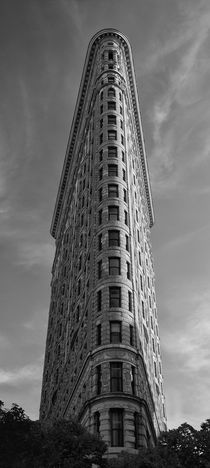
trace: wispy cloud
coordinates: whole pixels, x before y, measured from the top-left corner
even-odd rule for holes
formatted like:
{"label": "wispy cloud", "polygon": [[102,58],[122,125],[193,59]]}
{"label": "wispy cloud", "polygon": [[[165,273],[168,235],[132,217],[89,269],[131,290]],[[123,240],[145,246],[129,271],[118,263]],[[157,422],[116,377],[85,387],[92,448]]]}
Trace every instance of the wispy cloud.
{"label": "wispy cloud", "polygon": [[27,241],[19,244],[17,248],[17,257],[16,264],[29,269],[37,265],[43,265],[41,266],[51,267],[52,263],[54,251],[52,244],[48,243],[43,243],[33,242]]}
{"label": "wispy cloud", "polygon": [[36,364],[31,364],[20,368],[17,368],[13,370],[8,370],[0,369],[0,385],[7,384],[14,386],[19,385],[25,382],[39,381],[41,377],[42,370],[41,367],[41,363],[40,365]]}

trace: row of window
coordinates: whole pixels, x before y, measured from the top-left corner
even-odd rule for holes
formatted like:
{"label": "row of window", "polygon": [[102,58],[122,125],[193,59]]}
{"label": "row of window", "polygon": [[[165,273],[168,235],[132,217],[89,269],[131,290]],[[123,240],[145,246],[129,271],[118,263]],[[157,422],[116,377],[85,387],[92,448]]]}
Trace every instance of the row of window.
{"label": "row of window", "polygon": [[[121,275],[121,258],[116,256],[112,257],[108,257],[108,268],[109,274],[110,276]],[[97,265],[98,279],[100,279],[102,278],[103,266],[103,262],[104,261],[100,260]],[[127,260],[126,262],[126,269],[127,277],[130,281],[131,277],[131,269],[130,264]]]}
{"label": "row of window", "polygon": [[[115,320],[109,322],[110,326],[110,343],[115,344],[121,343],[122,341],[122,322],[120,321]],[[102,329],[101,324],[98,324],[96,328],[96,338],[97,346],[100,346],[102,343]],[[129,325],[129,341],[131,346],[135,345],[134,344],[134,330],[133,325]]]}
{"label": "row of window", "polygon": [[[108,139],[109,140],[117,140],[117,131],[112,129],[113,130],[109,130],[107,131]],[[102,144],[104,140],[104,135],[102,132],[100,135],[100,144]],[[124,137],[121,133],[121,144],[124,145]]]}
{"label": "row of window", "polygon": [[[117,116],[113,114],[109,114],[107,117],[107,124],[110,125],[117,125]],[[103,117],[100,121],[100,126],[101,130],[103,127],[104,121]],[[123,122],[124,121],[120,120],[120,126],[123,130]]]}
{"label": "row of window", "polygon": [[[116,112],[116,102],[114,101],[107,101],[107,110],[115,110]],[[100,106],[100,113],[101,115],[104,111],[104,106],[102,103]],[[123,110],[121,105],[120,108],[120,114],[123,115]]]}
{"label": "row of window", "polygon": [[[108,208],[108,221],[118,221],[120,220],[119,211],[119,206],[115,205],[109,205]],[[103,211],[101,208],[98,212],[98,224],[101,225],[102,223],[102,217]],[[128,213],[125,209],[124,211],[124,222],[127,226],[128,224]]]}
{"label": "row of window", "polygon": [[[108,164],[108,176],[111,177],[118,177],[118,165],[116,164]],[[99,172],[99,180],[102,180],[103,176],[103,167],[100,167]],[[126,173],[125,169],[122,169],[122,175],[124,182],[126,179]]]}
{"label": "row of window", "polygon": [[[121,362],[110,362],[110,392],[123,392],[123,363]],[[102,372],[101,365],[96,366],[96,391],[98,395],[101,394],[102,388]],[[135,367],[131,366],[130,376],[131,390],[132,394],[135,394]]]}
{"label": "row of window", "polygon": [[[118,148],[115,146],[108,146],[108,158],[117,158],[118,156]],[[103,149],[101,149],[99,153],[99,160],[102,161],[103,159]],[[125,160],[125,155],[124,151],[121,151],[122,159],[123,163]]]}
{"label": "row of window", "polygon": [[[110,287],[109,288],[109,307],[112,308],[118,308],[122,306],[121,291],[121,287],[116,286],[112,286]],[[102,289],[97,292],[97,309],[99,313],[102,309]],[[132,311],[132,295],[131,291],[128,291],[128,310],[131,311]]]}
{"label": "row of window", "polygon": [[[116,97],[116,91],[113,87],[109,87],[107,93],[108,98],[112,97]],[[102,89],[100,96],[101,101],[102,101],[104,97],[104,93]],[[122,100],[122,95],[120,91],[119,93],[119,98],[121,102]]]}
{"label": "row of window", "polygon": [[[118,184],[108,184],[108,198],[119,198],[119,188]],[[98,197],[99,203],[102,201],[103,197],[103,188],[101,187],[98,191]],[[126,204],[127,202],[127,190],[125,189],[123,189],[123,200]],[[83,224],[82,222],[81,225]],[[83,218],[84,220],[84,217]]]}

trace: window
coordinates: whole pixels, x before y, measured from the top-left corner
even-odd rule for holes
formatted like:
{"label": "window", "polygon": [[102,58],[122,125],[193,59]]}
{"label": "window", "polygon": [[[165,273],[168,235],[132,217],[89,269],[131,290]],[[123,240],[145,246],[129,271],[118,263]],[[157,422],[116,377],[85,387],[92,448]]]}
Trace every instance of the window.
{"label": "window", "polygon": [[136,221],[138,221],[138,211],[136,209]]}
{"label": "window", "polygon": [[118,165],[110,164],[108,166],[108,176],[113,177],[118,176]]}
{"label": "window", "polygon": [[139,251],[139,265],[141,265],[141,253]]}
{"label": "window", "polygon": [[135,367],[133,366],[131,366],[131,391],[134,396],[135,394]]}
{"label": "window", "polygon": [[111,321],[110,324],[110,343],[117,344],[115,343],[120,343],[122,341],[121,326],[121,322],[119,321]]}
{"label": "window", "polygon": [[128,225],[128,215],[127,211],[124,211],[124,214],[125,224]]}
{"label": "window", "polygon": [[126,234],[125,236],[126,246],[126,250],[129,251],[129,238]]}
{"label": "window", "polygon": [[115,89],[113,88],[109,88],[108,91],[108,97],[115,97],[116,93],[115,94]]}
{"label": "window", "polygon": [[127,193],[126,189],[123,189],[124,198],[124,202],[127,203]]}
{"label": "window", "polygon": [[125,136],[121,135],[121,144],[124,145],[124,137]]}
{"label": "window", "polygon": [[108,157],[117,157],[117,147],[113,146],[109,146],[108,149]]}
{"label": "window", "polygon": [[121,447],[124,445],[123,436],[123,410],[121,409],[115,408],[110,410],[110,414],[111,432],[111,446],[114,447]]}
{"label": "window", "polygon": [[143,292],[143,279],[141,274],[140,276],[140,283],[141,289]]}
{"label": "window", "polygon": [[130,345],[133,346],[134,344],[134,328],[131,324],[129,327],[130,337]]}
{"label": "window", "polygon": [[98,223],[99,225],[102,224],[102,210],[99,210],[98,215]]}
{"label": "window", "polygon": [[101,119],[100,122],[100,128],[103,128],[103,119]]}
{"label": "window", "polygon": [[108,83],[114,83],[115,82],[115,78],[112,76],[108,76]]}
{"label": "window", "polygon": [[118,189],[118,185],[116,184],[108,184],[108,197],[115,198],[115,197],[119,197]]}
{"label": "window", "polygon": [[119,207],[117,206],[108,206],[108,220],[111,221],[119,220]]}
{"label": "window", "polygon": [[103,176],[103,168],[102,166],[99,170],[99,180],[102,180]]}
{"label": "window", "polygon": [[101,311],[102,301],[102,292],[100,289],[97,294],[97,310],[100,311]]}
{"label": "window", "polygon": [[108,110],[116,110],[116,102],[114,101],[108,101]]}
{"label": "window", "polygon": [[96,388],[97,394],[100,394],[101,392],[101,388],[102,384],[101,379],[101,365],[100,365],[96,367]]}
{"label": "window", "polygon": [[120,275],[121,273],[120,262],[120,258],[118,257],[109,257],[109,275],[115,276],[116,275]]}
{"label": "window", "polygon": [[104,133],[100,134],[100,144],[104,143],[103,142],[103,134]]}
{"label": "window", "polygon": [[130,269],[131,271],[130,267],[130,263],[128,262],[126,262],[127,268],[127,277],[129,280],[131,276],[131,272]]}
{"label": "window", "polygon": [[118,246],[120,246],[120,231],[116,230],[112,230],[108,231],[108,243],[109,247]]}
{"label": "window", "polygon": [[138,229],[137,231],[137,239],[140,244],[140,233]]}
{"label": "window", "polygon": [[122,378],[122,363],[120,362],[111,362],[110,365],[110,391],[113,392],[121,392],[123,391]]}
{"label": "window", "polygon": [[128,307],[129,311],[132,311],[132,295],[130,291],[128,291]]}
{"label": "window", "polygon": [[108,67],[110,69],[114,69],[114,68],[113,64],[109,64]]}
{"label": "window", "polygon": [[120,91],[119,93],[119,98],[121,102],[122,100],[122,95]]}
{"label": "window", "polygon": [[101,187],[98,192],[99,202],[103,201],[102,200],[102,187]]}
{"label": "window", "polygon": [[103,90],[100,95],[100,99],[103,100]]}
{"label": "window", "polygon": [[145,312],[144,305],[144,301],[141,301],[142,309],[142,314],[145,319]]}
{"label": "window", "polygon": [[120,126],[122,130],[123,128],[123,122],[124,121],[120,120]]}
{"label": "window", "polygon": [[80,255],[79,260],[79,271],[81,269],[82,265],[82,255]]}
{"label": "window", "polygon": [[121,289],[122,288],[113,286],[114,287],[109,287],[109,307],[121,307]]}
{"label": "window", "polygon": [[78,295],[80,295],[81,289],[81,280],[79,280],[78,283]]}
{"label": "window", "polygon": [[113,60],[114,59],[114,55],[113,51],[109,50],[111,51],[108,51],[108,60]]}
{"label": "window", "polygon": [[116,125],[117,121],[116,123],[116,116],[114,115],[108,115],[108,124],[111,125]]}
{"label": "window", "polygon": [[103,111],[103,105],[101,105],[100,108],[100,112],[102,115]]}
{"label": "window", "polygon": [[125,154],[123,150],[122,153],[122,161],[125,162]]}
{"label": "window", "polygon": [[96,335],[97,343],[98,346],[101,345],[101,324],[97,325],[96,331]]}
{"label": "window", "polygon": [[98,279],[101,279],[102,275],[102,261],[101,259],[98,263]]}
{"label": "window", "polygon": [[117,140],[117,131],[113,130],[108,130],[108,140]]}
{"label": "window", "polygon": [[100,414],[98,411],[94,413],[94,434],[99,434],[100,432]]}
{"label": "window", "polygon": [[134,422],[135,438],[135,448],[137,449],[139,448],[140,436],[139,438],[140,428],[140,414],[136,412],[134,414]]}
{"label": "window", "polygon": [[99,160],[102,161],[103,159],[103,150],[104,149],[100,150],[99,155]]}
{"label": "window", "polygon": [[124,169],[123,169],[122,173],[123,171],[123,179],[125,182],[126,178],[126,173]]}
{"label": "window", "polygon": [[102,249],[102,235],[101,233],[98,237],[98,250],[101,251]]}
{"label": "window", "polygon": [[121,105],[120,108],[120,113],[122,116],[123,113]]}

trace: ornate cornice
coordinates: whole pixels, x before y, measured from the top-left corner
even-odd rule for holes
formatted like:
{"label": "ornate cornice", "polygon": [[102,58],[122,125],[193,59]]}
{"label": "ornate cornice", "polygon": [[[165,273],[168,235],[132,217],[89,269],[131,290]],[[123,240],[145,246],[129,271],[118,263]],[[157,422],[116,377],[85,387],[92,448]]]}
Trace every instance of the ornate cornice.
{"label": "ornate cornice", "polygon": [[145,189],[147,201],[150,223],[150,228],[154,223],[154,215],[149,176],[142,130],[141,120],[135,76],[131,47],[127,38],[125,35],[114,29],[108,28],[100,31],[94,35],[89,44],[87,52],[78,95],[67,147],[65,158],[60,181],[56,202],[50,232],[55,239],[56,237],[66,190],[72,162],[72,158],[78,133],[83,115],[85,99],[95,50],[100,40],[106,37],[115,37],[120,40],[124,48],[126,60],[129,82],[132,100],[139,147],[143,172]]}

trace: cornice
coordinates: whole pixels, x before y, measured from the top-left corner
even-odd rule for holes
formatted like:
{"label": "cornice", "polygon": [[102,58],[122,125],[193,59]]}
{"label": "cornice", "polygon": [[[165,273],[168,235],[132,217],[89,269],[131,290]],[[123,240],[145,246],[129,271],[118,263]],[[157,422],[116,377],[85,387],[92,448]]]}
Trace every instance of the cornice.
{"label": "cornice", "polygon": [[154,223],[154,215],[152,198],[149,177],[145,148],[143,136],[141,120],[135,76],[131,47],[126,36],[117,30],[110,28],[104,29],[95,34],[91,40],[88,47],[80,85],[74,114],[69,137],[67,147],[64,163],[61,175],[57,197],[50,231],[52,236],[56,239],[58,227],[66,192],[68,177],[70,172],[75,145],[83,114],[85,99],[95,50],[100,40],[106,37],[115,37],[120,40],[124,48],[127,65],[128,76],[131,93],[135,121],[139,147],[143,172],[144,182],[148,208],[150,223],[150,228]]}

